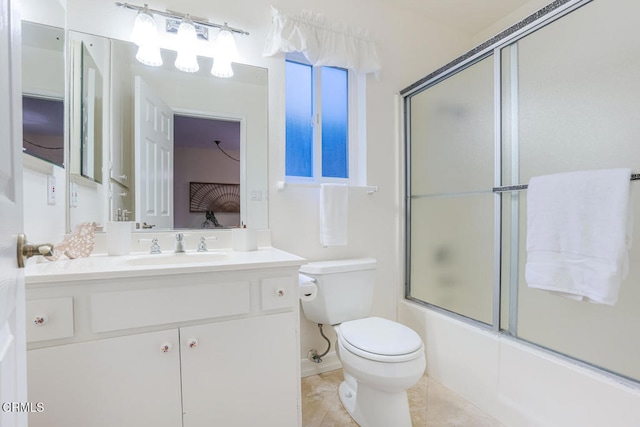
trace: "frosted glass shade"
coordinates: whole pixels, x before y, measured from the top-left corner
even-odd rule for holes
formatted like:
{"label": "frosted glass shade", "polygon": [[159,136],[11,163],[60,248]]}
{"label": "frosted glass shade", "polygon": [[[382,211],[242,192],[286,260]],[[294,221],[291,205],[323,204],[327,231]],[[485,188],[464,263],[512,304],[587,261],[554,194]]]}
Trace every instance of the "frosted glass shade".
{"label": "frosted glass shade", "polygon": [[219,59],[213,59],[213,65],[211,70],[211,74],[216,77],[226,78],[233,77],[234,73],[230,62]]}
{"label": "frosted glass shade", "polygon": [[195,27],[187,15],[182,21],[177,32],[178,42],[178,50],[175,65],[179,70],[186,72],[195,72],[199,70],[199,66],[197,61],[197,57],[195,51],[195,45],[197,41],[197,35]]}
{"label": "frosted glass shade", "polygon": [[233,76],[233,70],[230,64],[238,60],[238,52],[233,33],[225,27],[222,27],[219,32],[214,46],[213,53],[214,60],[211,74],[218,77],[229,77]]}
{"label": "frosted glass shade", "polygon": [[138,46],[140,46],[155,42],[157,36],[154,18],[151,14],[141,9],[136,16],[130,39],[134,43]]}
{"label": "frosted glass shade", "polygon": [[154,43],[149,43],[139,47],[136,55],[136,59],[140,62],[145,65],[152,66],[161,66],[163,62],[162,59],[159,47]]}

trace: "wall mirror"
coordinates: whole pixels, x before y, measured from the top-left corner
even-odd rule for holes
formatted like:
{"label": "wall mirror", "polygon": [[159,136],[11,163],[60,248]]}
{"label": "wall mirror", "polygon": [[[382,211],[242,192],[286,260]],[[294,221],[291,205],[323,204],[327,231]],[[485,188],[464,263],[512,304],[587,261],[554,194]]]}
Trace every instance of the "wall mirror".
{"label": "wall mirror", "polygon": [[[174,67],[175,52],[162,49],[163,65],[159,67],[144,66],[135,59],[136,46],[128,42],[83,34],[70,31],[69,40],[82,40],[82,46],[104,49],[108,52],[108,63],[102,74],[104,101],[101,105],[106,112],[102,135],[109,141],[103,149],[104,157],[102,168],[105,172],[102,184],[103,202],[94,204],[94,218],[116,220],[119,212],[127,212],[127,219],[159,229],[218,227],[234,227],[243,224],[257,228],[268,228],[267,184],[268,92],[267,69],[234,63],[234,77],[226,79],[213,77],[210,73],[212,59],[199,57],[200,71],[193,73],[181,72]],[[72,116],[71,128],[83,134],[92,130],[86,121],[91,115],[86,107],[77,107]],[[77,93],[75,86],[90,82],[90,78],[81,79],[74,77],[72,92]],[[102,53],[92,54],[97,70],[101,69]],[[72,152],[82,153],[80,164],[85,164],[85,147],[72,148]],[[98,170],[98,153],[94,150],[94,171]],[[206,184],[193,193],[194,183]],[[87,165],[91,166],[91,152],[87,151]],[[84,77],[85,73],[75,64],[74,69]],[[89,220],[90,213],[85,209],[84,219]]]}
{"label": "wall mirror", "polygon": [[64,29],[58,27],[23,21],[22,26],[22,57],[23,105],[23,152],[59,167],[64,167],[64,98],[65,94],[64,73]]}
{"label": "wall mirror", "polygon": [[103,104],[103,79],[102,74],[86,43],[81,43],[80,51],[80,90],[78,94],[80,101],[80,174],[84,177],[102,183],[102,126]]}

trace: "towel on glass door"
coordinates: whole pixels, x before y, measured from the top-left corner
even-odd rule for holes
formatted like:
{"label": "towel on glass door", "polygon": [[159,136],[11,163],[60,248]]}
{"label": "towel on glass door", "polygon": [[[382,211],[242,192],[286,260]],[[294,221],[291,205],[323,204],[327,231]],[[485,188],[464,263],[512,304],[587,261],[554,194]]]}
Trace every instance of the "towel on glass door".
{"label": "towel on glass door", "polygon": [[631,242],[631,222],[629,192],[631,169],[607,169],[603,170],[572,172],[534,177],[530,180],[527,191],[527,260],[525,270],[525,279],[529,287],[547,290],[573,299],[612,305],[617,302],[620,284],[627,274],[628,252]]}
{"label": "towel on glass door", "polygon": [[321,184],[320,197],[320,242],[324,247],[333,246],[343,246],[347,244],[348,208],[348,186],[344,184]]}

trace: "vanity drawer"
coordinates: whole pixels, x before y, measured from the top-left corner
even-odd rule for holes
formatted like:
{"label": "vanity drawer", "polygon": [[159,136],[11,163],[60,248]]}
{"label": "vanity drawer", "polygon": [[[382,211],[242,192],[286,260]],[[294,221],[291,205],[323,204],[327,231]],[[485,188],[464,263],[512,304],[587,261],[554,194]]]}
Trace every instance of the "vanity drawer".
{"label": "vanity drawer", "polygon": [[27,342],[35,342],[56,339],[73,337],[74,332],[73,319],[73,297],[63,297],[57,298],[26,300],[26,318]]}
{"label": "vanity drawer", "polygon": [[299,296],[294,291],[295,280],[290,276],[285,277],[267,278],[261,280],[261,306],[263,310],[272,310],[286,308],[293,306]]}
{"label": "vanity drawer", "polygon": [[204,319],[250,313],[250,281],[238,281],[175,287],[99,293],[91,295],[91,328],[93,332],[102,332]]}

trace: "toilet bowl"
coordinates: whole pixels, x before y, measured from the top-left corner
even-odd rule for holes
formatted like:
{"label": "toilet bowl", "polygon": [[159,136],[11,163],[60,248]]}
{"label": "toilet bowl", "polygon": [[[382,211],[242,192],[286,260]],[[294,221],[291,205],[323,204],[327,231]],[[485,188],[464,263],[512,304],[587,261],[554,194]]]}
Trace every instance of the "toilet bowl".
{"label": "toilet bowl", "polygon": [[347,322],[334,327],[337,335],[336,352],[342,364],[345,379],[339,387],[339,396],[342,404],[356,422],[362,427],[411,427],[411,421],[407,395],[407,390],[418,382],[424,372],[426,364],[423,344],[419,336],[411,329],[401,324],[377,317],[371,317]]}
{"label": "toilet bowl", "polygon": [[372,305],[374,282],[375,258],[327,261],[306,264],[301,267],[300,272],[314,279],[318,292],[313,300],[302,300],[303,314],[310,320],[319,324],[333,325],[337,335],[336,353],[343,366],[344,379],[339,388],[340,401],[351,416],[362,427],[412,427],[407,395],[407,390],[418,382],[424,372],[426,365],[423,343],[418,334],[408,327],[393,321],[377,317],[367,317]]}

